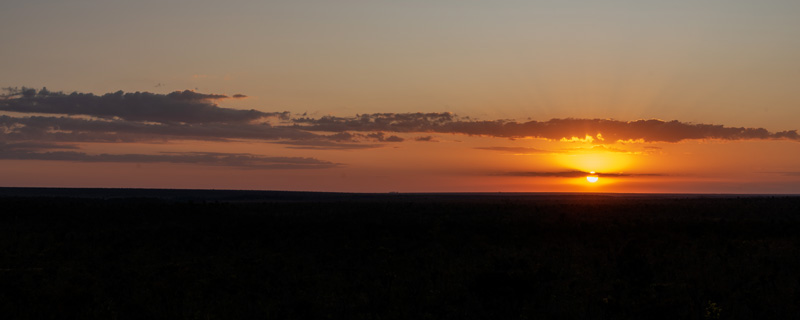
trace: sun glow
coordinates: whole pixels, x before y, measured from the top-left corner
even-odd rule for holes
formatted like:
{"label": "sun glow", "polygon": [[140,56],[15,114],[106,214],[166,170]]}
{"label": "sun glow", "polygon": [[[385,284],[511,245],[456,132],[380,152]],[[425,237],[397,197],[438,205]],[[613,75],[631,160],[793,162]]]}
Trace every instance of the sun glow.
{"label": "sun glow", "polygon": [[589,176],[586,177],[586,180],[590,183],[596,183],[599,179],[599,177],[594,173],[596,172],[592,171]]}
{"label": "sun glow", "polygon": [[624,171],[632,162],[632,156],[627,154],[613,153],[606,153],[573,154],[555,155],[555,162],[569,168],[582,171],[586,171],[589,169],[593,169],[602,172],[613,172]]}

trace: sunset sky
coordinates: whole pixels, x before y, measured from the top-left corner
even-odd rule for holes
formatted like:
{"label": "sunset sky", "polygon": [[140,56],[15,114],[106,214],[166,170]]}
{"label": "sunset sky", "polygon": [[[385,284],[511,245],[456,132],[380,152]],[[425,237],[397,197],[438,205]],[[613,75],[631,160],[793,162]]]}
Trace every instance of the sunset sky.
{"label": "sunset sky", "polygon": [[[800,0],[550,1],[240,1],[195,1],[5,0],[0,3],[0,104],[0,187],[112,187],[283,190],[366,192],[519,192],[800,193]],[[600,178],[595,184],[586,181],[590,171]]]}

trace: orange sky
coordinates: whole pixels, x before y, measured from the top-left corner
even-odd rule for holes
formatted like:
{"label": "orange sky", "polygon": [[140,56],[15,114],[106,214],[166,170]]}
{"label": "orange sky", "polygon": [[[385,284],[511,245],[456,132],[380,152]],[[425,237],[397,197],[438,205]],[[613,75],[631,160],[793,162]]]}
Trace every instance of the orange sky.
{"label": "orange sky", "polygon": [[[196,1],[176,0],[124,2],[89,0],[74,2],[9,0],[0,4],[0,28],[13,31],[0,34],[0,87],[7,88],[0,98],[0,186],[195,188],[380,192],[658,192],[681,193],[800,193],[800,89],[800,36],[800,2],[775,0],[753,1],[501,1],[302,1]],[[597,171],[600,181],[591,185],[584,178],[589,171]]]}
{"label": "orange sky", "polygon": [[[366,192],[587,192],[748,193],[795,193],[800,182],[800,147],[797,140],[772,138],[723,140],[718,138],[688,139],[679,142],[639,141],[611,141],[577,137],[554,139],[530,137],[513,138],[457,133],[376,131],[384,133],[382,138],[368,137],[373,131],[349,131],[353,136],[317,146],[318,138],[308,140],[233,138],[216,141],[217,137],[176,138],[168,135],[151,137],[143,133],[130,136],[131,142],[109,142],[77,141],[86,137],[72,137],[76,142],[55,141],[70,139],[51,135],[55,127],[48,127],[51,136],[39,134],[40,145],[27,138],[18,138],[24,130],[6,125],[6,140],[0,149],[6,158],[0,168],[4,186],[111,187],[288,190]],[[263,157],[280,156],[278,164],[290,166],[272,168],[272,159],[243,162],[234,159],[180,158],[194,153],[221,155],[244,154]],[[591,170],[599,176],[598,183],[589,183],[585,178]],[[105,123],[128,122],[89,117],[86,121]],[[70,129],[89,135],[101,135],[86,129]],[[6,123],[30,117],[17,116],[5,118]],[[310,168],[304,164],[296,159],[313,159]],[[299,128],[288,120],[275,122],[284,122],[287,128]],[[138,155],[155,155],[159,159],[137,158]],[[300,131],[311,132],[304,123]],[[103,160],[102,155],[120,156]],[[390,135],[402,141],[391,142]],[[214,124],[198,124],[205,128]]]}

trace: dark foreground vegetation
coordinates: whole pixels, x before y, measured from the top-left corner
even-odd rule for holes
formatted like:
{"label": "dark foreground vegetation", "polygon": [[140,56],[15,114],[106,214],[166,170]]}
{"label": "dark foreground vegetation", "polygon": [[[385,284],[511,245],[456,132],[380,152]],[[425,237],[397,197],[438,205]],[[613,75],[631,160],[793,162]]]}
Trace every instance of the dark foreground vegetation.
{"label": "dark foreground vegetation", "polygon": [[77,318],[128,319],[171,318],[227,319],[232,318],[287,319],[790,319],[800,315],[800,197],[735,197],[600,195],[363,195],[272,192],[0,189],[0,313],[4,319],[28,318],[61,319]]}

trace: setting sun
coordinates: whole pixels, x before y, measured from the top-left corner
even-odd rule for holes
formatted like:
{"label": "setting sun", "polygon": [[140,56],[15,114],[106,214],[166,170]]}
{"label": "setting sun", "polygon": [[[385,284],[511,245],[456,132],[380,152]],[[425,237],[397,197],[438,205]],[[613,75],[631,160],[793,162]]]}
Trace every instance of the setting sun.
{"label": "setting sun", "polygon": [[596,183],[599,179],[599,178],[595,173],[594,171],[590,172],[591,175],[587,176],[586,179],[589,183]]}

